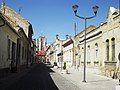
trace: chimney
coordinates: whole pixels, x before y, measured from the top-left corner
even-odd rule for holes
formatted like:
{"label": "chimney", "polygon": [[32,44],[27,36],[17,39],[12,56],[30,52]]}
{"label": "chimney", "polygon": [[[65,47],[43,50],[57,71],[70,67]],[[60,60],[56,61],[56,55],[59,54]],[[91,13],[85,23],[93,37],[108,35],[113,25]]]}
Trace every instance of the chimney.
{"label": "chimney", "polygon": [[56,36],[56,39],[60,39],[57,37],[59,37],[58,33]]}
{"label": "chimney", "polygon": [[66,40],[69,39],[69,35],[66,35]]}

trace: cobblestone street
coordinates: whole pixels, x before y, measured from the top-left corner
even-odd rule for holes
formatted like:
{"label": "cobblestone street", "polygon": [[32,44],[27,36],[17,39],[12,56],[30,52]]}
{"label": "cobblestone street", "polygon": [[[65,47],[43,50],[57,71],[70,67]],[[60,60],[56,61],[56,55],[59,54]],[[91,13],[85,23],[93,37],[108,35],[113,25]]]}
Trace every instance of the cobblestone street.
{"label": "cobblestone street", "polygon": [[[24,72],[24,74],[20,73],[22,74],[19,78],[15,77],[17,78],[7,79],[12,81],[13,81],[13,82],[9,84],[5,87],[5,85],[2,86],[2,84],[0,90],[80,90],[77,86],[67,80],[59,74],[46,67],[44,64],[39,64],[41,65],[37,65],[32,68],[30,69],[32,70],[27,71],[27,73]],[[2,88],[3,87],[5,88]]]}
{"label": "cobblestone street", "polygon": [[58,86],[59,90],[82,90],[74,84],[69,81],[60,75],[61,74],[56,73],[52,73],[51,75],[56,85]]}

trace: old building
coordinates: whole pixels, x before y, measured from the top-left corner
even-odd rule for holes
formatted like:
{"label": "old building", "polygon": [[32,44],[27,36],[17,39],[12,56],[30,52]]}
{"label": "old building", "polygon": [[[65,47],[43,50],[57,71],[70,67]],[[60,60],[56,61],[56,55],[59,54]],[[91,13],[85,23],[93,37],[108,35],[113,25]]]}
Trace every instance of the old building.
{"label": "old building", "polygon": [[50,45],[47,45],[46,52],[46,62],[50,62]]}
{"label": "old building", "polygon": [[[100,70],[102,71],[102,73],[108,76],[110,76],[112,77],[114,72],[116,71],[119,65],[119,61],[118,56],[120,52],[120,42],[119,44],[120,38],[120,15],[119,10],[114,8],[115,7],[110,7],[110,8],[108,12],[107,18],[105,23],[100,24],[100,26],[96,27],[95,26],[91,26],[86,29],[87,32],[86,37],[86,61],[87,67],[92,68],[92,70],[90,71],[95,71],[95,69],[97,70],[96,72]],[[81,67],[83,66],[84,60],[84,30],[75,36],[76,46],[75,45],[76,51],[76,63]],[[93,69],[94,67],[94,70]]]}
{"label": "old building", "polygon": [[37,48],[36,48],[38,60],[38,62],[42,62],[40,61],[45,62],[46,58],[45,55],[46,57],[46,45],[47,41],[45,36],[41,36],[37,39],[36,44]]}
{"label": "old building", "polygon": [[17,61],[16,53],[17,51],[17,44],[18,40],[20,37],[20,36],[12,26],[6,19],[4,15],[0,13],[0,19],[1,17],[0,21],[1,19],[0,23],[4,22],[4,25],[1,25],[0,28],[0,69],[6,68],[11,69],[13,66],[14,68],[15,69]]}
{"label": "old building", "polygon": [[48,58],[51,63],[51,64],[55,64],[53,63],[56,62],[59,68],[60,67],[61,67],[63,60],[63,46],[62,46],[64,41],[66,40],[64,40],[59,38],[59,35],[56,35],[55,41],[51,44],[49,45],[46,52],[47,58],[47,60]]}
{"label": "old building", "polygon": [[32,49],[31,46],[32,42],[32,38],[33,32],[32,25],[25,19],[19,14],[15,11],[6,5],[5,4],[1,6],[1,11],[3,15],[4,15],[7,20],[12,26],[16,31],[17,32],[18,32],[21,37],[18,41],[19,42],[18,47],[19,45],[19,51],[18,49],[19,56],[18,54],[19,58],[18,63],[20,60],[20,64],[25,65],[30,65],[30,63],[32,63],[31,57],[32,55],[31,56],[32,52],[31,54]]}
{"label": "old building", "polygon": [[63,49],[62,45],[64,40],[60,39],[58,35],[56,35],[56,39],[54,43],[53,44],[54,54],[53,52],[54,56],[54,62],[57,62],[57,64],[60,68],[61,66],[61,64],[63,60]]}
{"label": "old building", "polygon": [[36,39],[33,39],[32,42],[32,47],[31,45],[32,48],[32,52],[31,50],[32,55],[31,60],[32,60],[32,64],[35,63],[36,63],[36,47],[37,49],[36,43]]}
{"label": "old building", "polygon": [[47,58],[51,63],[52,64],[54,64],[55,60],[54,62],[54,52],[53,43],[49,45],[49,47],[46,52]]}
{"label": "old building", "polygon": [[103,65],[105,68],[105,74],[108,76],[112,76],[113,72],[116,70],[117,70],[118,67],[120,62],[119,63],[119,58],[118,58],[120,51],[120,42],[119,44],[120,38],[120,10],[113,8],[115,7],[110,7],[109,11],[108,12],[107,18],[106,22],[99,28],[102,30],[102,51],[103,61]]}
{"label": "old building", "polygon": [[[98,49],[98,41],[100,44],[99,40],[100,40],[101,33],[100,29],[98,29],[94,26],[90,26],[85,30],[87,31],[86,42],[87,42],[86,45],[86,57],[87,61],[85,62],[87,62],[87,66],[93,66],[99,64],[96,62],[100,60],[97,60],[100,58],[96,56],[100,56],[98,54],[97,47]],[[85,31],[81,32],[75,37],[76,39],[75,38],[76,42],[76,46],[75,44],[76,50],[76,55],[75,56],[77,60],[76,61],[77,65],[80,64],[82,65],[84,62],[84,32]],[[95,47],[97,48],[94,48]]]}
{"label": "old building", "polygon": [[67,68],[71,68],[69,67],[73,66],[74,62],[73,55],[74,54],[73,47],[73,39],[70,37],[71,38],[67,37],[65,41],[64,40],[62,47],[63,45],[63,62],[67,62],[66,63]]}

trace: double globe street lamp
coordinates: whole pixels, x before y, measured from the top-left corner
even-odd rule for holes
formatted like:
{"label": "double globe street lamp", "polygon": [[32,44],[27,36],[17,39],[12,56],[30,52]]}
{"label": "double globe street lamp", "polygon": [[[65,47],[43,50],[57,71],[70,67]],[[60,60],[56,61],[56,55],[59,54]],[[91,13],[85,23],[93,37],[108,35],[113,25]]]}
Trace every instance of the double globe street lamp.
{"label": "double globe street lamp", "polygon": [[83,82],[86,82],[86,33],[87,21],[88,19],[92,19],[92,18],[96,17],[97,13],[99,7],[97,6],[95,6],[92,8],[94,13],[94,16],[88,17],[82,17],[78,15],[77,16],[77,11],[79,6],[77,5],[73,5],[72,8],[75,14],[75,16],[81,19],[84,19],[85,21],[85,28],[84,33],[85,31],[84,36],[84,70],[83,75],[84,73],[83,78]]}

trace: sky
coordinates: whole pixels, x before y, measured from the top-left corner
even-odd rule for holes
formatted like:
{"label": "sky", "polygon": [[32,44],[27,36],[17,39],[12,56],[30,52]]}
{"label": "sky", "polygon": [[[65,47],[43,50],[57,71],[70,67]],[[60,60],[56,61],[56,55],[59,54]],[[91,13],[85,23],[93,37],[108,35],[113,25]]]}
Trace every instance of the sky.
{"label": "sky", "polygon": [[[47,42],[50,43],[54,42],[56,34],[58,34],[60,38],[65,39],[65,35],[67,35],[67,34],[73,37],[75,34],[74,27],[74,23],[77,23],[77,33],[82,32],[80,31],[84,30],[84,20],[82,20],[74,16],[74,11],[73,13],[72,7],[75,3],[76,4],[79,6],[78,11],[78,15],[83,16],[93,16],[94,14],[92,8],[92,7],[96,5],[99,6],[99,9],[96,17],[92,19],[87,21],[87,26],[93,25],[98,26],[102,23],[106,21],[107,13],[109,9],[110,6],[117,8],[119,8],[120,0],[5,0],[7,5],[13,9],[18,12],[20,7],[21,9],[21,10],[20,14],[32,24],[34,33],[33,38],[37,38],[40,36],[44,36],[47,38]],[[3,0],[0,0],[0,4],[1,4]]]}

